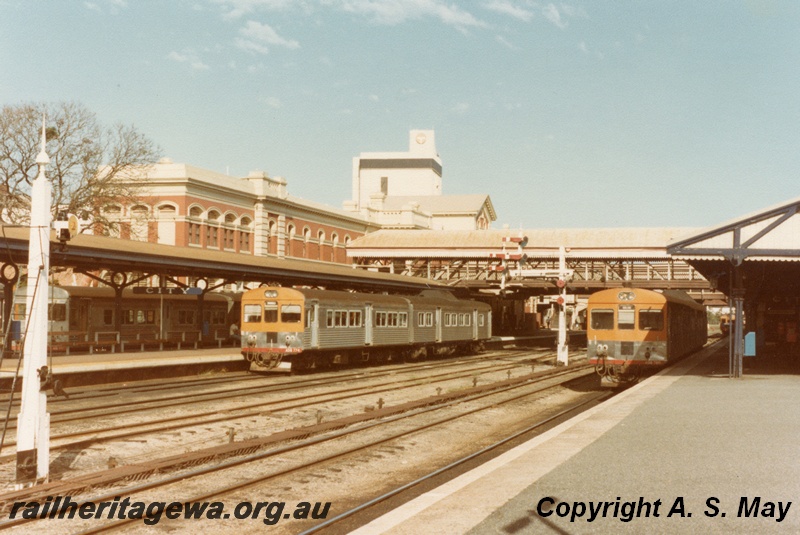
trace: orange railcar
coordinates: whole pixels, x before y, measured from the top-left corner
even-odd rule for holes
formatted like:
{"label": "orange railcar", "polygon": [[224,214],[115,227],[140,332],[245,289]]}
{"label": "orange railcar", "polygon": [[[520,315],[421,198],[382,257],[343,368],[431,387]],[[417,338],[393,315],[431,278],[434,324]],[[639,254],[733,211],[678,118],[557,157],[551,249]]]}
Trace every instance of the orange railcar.
{"label": "orange railcar", "polygon": [[702,347],[707,339],[707,321],[705,308],[681,291],[653,291],[641,289],[621,288],[604,290],[593,294],[588,301],[587,349],[590,362],[594,364],[599,375],[605,380],[614,383],[633,382],[642,375],[653,371]]}

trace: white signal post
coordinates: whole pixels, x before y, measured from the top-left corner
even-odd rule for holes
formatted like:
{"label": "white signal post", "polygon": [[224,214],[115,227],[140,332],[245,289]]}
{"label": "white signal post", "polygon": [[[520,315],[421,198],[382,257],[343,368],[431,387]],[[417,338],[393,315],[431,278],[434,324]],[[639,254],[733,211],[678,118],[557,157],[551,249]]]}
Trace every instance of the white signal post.
{"label": "white signal post", "polygon": [[559,291],[558,303],[559,305],[559,325],[557,345],[557,364],[566,366],[568,363],[568,349],[566,327],[566,283],[568,275],[566,267],[565,250],[563,246],[559,248],[559,276],[557,284]]}
{"label": "white signal post", "polygon": [[37,157],[38,175],[31,187],[30,234],[26,299],[27,313],[23,355],[23,381],[20,412],[18,416],[16,482],[17,490],[32,485],[49,477],[49,414],[46,410],[46,394],[40,386],[40,381],[44,381],[47,370],[48,299],[49,295],[48,282],[50,248],[51,202],[52,195],[51,186],[46,177],[45,169],[50,160],[46,152],[45,122],[43,118],[41,150]]}

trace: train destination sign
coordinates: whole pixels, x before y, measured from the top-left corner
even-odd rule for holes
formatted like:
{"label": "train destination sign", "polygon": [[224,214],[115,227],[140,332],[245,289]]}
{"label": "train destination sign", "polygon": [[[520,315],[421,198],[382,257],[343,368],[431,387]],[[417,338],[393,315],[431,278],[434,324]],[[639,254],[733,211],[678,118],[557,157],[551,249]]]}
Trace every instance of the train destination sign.
{"label": "train destination sign", "polygon": [[193,287],[189,288],[171,287],[133,287],[133,294],[147,294],[156,295],[160,294],[173,295],[198,295],[202,293],[202,289]]}

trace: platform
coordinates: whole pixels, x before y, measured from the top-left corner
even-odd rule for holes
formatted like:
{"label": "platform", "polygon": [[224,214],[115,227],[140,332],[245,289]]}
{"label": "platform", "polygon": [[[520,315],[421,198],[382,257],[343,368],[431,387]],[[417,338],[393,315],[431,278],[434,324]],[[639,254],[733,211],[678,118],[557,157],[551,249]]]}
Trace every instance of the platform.
{"label": "platform", "polygon": [[[775,365],[745,368],[743,379],[728,379],[728,347],[717,344],[582,414],[378,518],[354,532],[358,535],[435,533],[439,534],[608,533],[800,533],[800,375]],[[591,522],[589,507],[603,505]],[[570,517],[580,511],[584,505],[583,516]]]}
{"label": "platform", "polygon": [[[196,364],[200,362],[223,362],[242,361],[242,356],[237,348],[215,348],[211,349],[192,349],[136,352],[130,353],[103,353],[53,356],[52,361],[54,374],[64,374],[107,371],[112,370]],[[12,376],[17,367],[18,360],[6,358],[0,368],[0,377]]]}

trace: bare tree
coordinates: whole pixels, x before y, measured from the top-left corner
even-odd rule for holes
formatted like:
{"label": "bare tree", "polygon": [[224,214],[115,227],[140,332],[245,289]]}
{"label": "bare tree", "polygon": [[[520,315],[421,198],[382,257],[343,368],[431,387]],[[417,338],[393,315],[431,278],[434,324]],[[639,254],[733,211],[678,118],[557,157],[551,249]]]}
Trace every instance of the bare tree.
{"label": "bare tree", "polygon": [[117,219],[108,217],[106,207],[112,204],[128,205],[137,199],[145,178],[147,168],[158,159],[161,149],[132,126],[117,124],[107,128],[99,124],[94,113],[81,104],[73,102],[62,102],[54,104],[38,103],[4,106],[0,112],[0,219],[8,223],[23,224],[28,220],[30,187],[38,172],[35,161],[40,148],[42,116],[47,112],[47,151],[50,158],[47,174],[53,185],[53,211],[65,211],[93,221],[94,226],[108,230],[113,229],[118,223]]}

